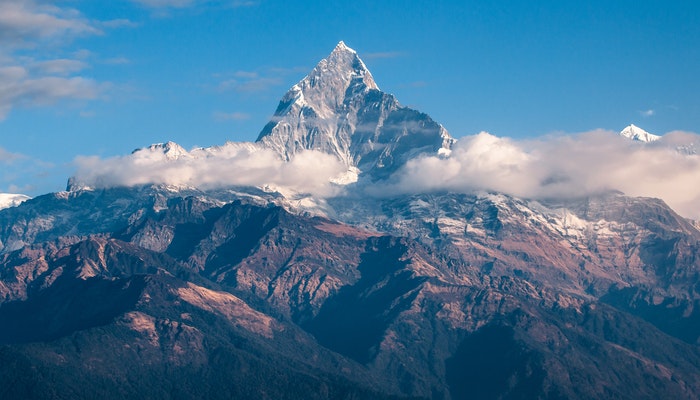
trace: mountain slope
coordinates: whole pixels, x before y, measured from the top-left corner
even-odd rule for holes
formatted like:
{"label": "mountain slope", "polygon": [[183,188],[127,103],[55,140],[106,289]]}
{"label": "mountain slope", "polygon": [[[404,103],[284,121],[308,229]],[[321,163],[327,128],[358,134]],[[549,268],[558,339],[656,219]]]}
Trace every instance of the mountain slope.
{"label": "mountain slope", "polygon": [[[52,227],[48,240],[2,254],[0,322],[9,327],[0,337],[9,365],[25,362],[52,376],[59,388],[72,377],[54,361],[63,357],[71,365],[94,365],[96,382],[104,382],[111,366],[150,365],[133,369],[189,393],[190,383],[206,375],[213,388],[220,378],[241,383],[240,389],[221,387],[222,393],[259,393],[263,386],[245,372],[232,375],[212,374],[212,369],[237,360],[250,370],[282,377],[270,390],[281,398],[293,398],[303,384],[320,398],[333,398],[336,390],[353,392],[359,398],[399,395],[427,398],[460,398],[464,392],[487,398],[498,395],[581,398],[622,396],[626,393],[692,398],[700,389],[697,345],[679,341],[634,315],[632,306],[622,312],[601,302],[619,287],[655,287],[655,294],[684,299],[694,283],[678,273],[697,270],[696,264],[666,264],[662,273],[633,263],[645,243],[634,249],[633,224],[643,225],[657,236],[674,235],[687,242],[698,236],[671,213],[653,220],[649,214],[635,211],[619,214],[601,204],[615,204],[608,198],[569,206],[582,218],[614,221],[626,227],[618,233],[607,226],[604,241],[589,242],[591,260],[581,266],[577,257],[565,255],[575,234],[558,231],[560,222],[543,220],[537,229],[532,223],[534,217],[563,210],[495,196],[478,199],[450,195],[394,200],[394,221],[383,226],[396,235],[369,231],[323,219],[293,215],[278,206],[214,202],[201,194],[196,197],[171,197],[160,209],[139,208],[116,225],[85,226],[93,232],[82,240],[70,224]],[[605,272],[618,258],[600,245],[617,241],[630,249],[629,262]],[[118,190],[100,195],[114,205],[134,198],[135,191]],[[92,362],[105,340],[120,356]],[[43,219],[29,203],[3,212],[24,213],[26,219]],[[622,197],[619,210],[649,209],[644,199],[631,206]],[[135,391],[147,382],[126,376]],[[116,350],[126,345],[141,348],[138,354]],[[670,261],[674,251],[670,248],[657,256]],[[465,214],[426,217],[433,212]],[[473,228],[455,229],[459,220]],[[697,321],[697,315],[689,315],[680,322]],[[99,388],[86,384],[82,394]],[[477,381],[493,382],[487,387],[478,386]],[[113,381],[106,386],[115,390],[120,385]],[[63,198],[45,198],[60,205]],[[46,212],[58,208],[44,203]],[[591,387],[588,381],[607,382]],[[404,229],[408,237],[395,236]],[[306,371],[303,380],[295,371]],[[544,234],[540,242],[531,239]]]}

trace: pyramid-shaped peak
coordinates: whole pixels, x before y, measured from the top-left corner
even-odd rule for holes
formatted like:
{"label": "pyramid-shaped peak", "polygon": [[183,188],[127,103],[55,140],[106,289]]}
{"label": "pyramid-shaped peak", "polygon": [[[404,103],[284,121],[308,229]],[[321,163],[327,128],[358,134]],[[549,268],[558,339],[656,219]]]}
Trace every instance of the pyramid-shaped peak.
{"label": "pyramid-shaped peak", "polygon": [[341,40],[336,46],[333,51],[334,53],[337,52],[348,52],[356,54],[356,51],[353,49],[349,47]]}
{"label": "pyramid-shaped peak", "polygon": [[422,153],[435,154],[442,149],[448,150],[454,141],[442,126],[423,113],[400,105],[394,96],[380,91],[371,74],[356,52],[341,41],[328,56],[320,61],[310,74],[296,84],[283,96],[273,117],[260,133],[257,142],[279,154],[282,159],[291,160],[294,155],[305,150],[315,150],[336,156],[356,178],[358,173],[369,174],[374,179],[387,177],[414,156]]}
{"label": "pyramid-shaped peak", "polygon": [[329,55],[320,61],[313,70],[300,84],[307,87],[311,87],[320,82],[328,83],[332,82],[337,83],[347,87],[351,82],[362,85],[368,89],[379,89],[374,80],[372,75],[358,55],[356,51],[347,46],[343,41],[340,41]]}

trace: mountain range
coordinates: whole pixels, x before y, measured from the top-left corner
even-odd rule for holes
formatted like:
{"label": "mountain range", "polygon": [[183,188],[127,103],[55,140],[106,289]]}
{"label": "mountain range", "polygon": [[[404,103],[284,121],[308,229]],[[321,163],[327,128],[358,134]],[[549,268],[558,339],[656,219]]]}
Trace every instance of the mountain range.
{"label": "mountain range", "polygon": [[[448,158],[457,140],[427,115],[399,104],[395,97],[381,91],[357,53],[342,42],[284,97],[255,143],[233,143],[188,151],[171,142],[139,149],[110,166],[129,165],[168,171],[168,181],[120,181],[98,171],[72,177],[65,192],[45,194],[0,211],[0,398],[46,399],[93,398],[476,399],[700,398],[700,230],[657,198],[630,197],[615,191],[563,198],[523,198],[494,191],[395,193],[367,196],[367,187],[390,180],[408,164],[423,157]],[[242,163],[235,178],[221,178],[214,169],[200,173],[228,181],[197,186],[183,176],[198,160],[293,165],[308,156],[323,162],[309,166],[328,170],[332,190],[321,195],[283,187],[284,178],[275,185],[251,186]],[[632,126],[621,135],[640,141],[652,141],[654,136]],[[305,182],[304,168],[282,177]]]}

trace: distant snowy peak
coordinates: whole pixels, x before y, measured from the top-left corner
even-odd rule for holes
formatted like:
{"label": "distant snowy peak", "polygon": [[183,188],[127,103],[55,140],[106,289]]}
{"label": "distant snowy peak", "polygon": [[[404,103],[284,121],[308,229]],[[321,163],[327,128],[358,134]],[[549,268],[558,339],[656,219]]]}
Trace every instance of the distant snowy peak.
{"label": "distant snowy peak", "polygon": [[655,135],[648,132],[632,124],[624,128],[620,133],[620,135],[629,139],[646,143],[655,141],[660,139],[662,136]]}
{"label": "distant snowy peak", "polygon": [[23,202],[30,199],[30,197],[22,194],[0,193],[0,210],[3,209],[17,206]]}
{"label": "distant snowy peak", "polygon": [[158,143],[142,148],[134,150],[130,156],[132,158],[138,158],[161,159],[165,161],[171,161],[183,159],[195,159],[209,157],[225,157],[243,151],[251,153],[260,150],[261,146],[255,143],[249,142],[227,142],[223,145],[219,146],[203,147],[197,147],[189,151],[175,142],[170,141],[166,143]]}
{"label": "distant snowy peak", "polygon": [[170,141],[169,142],[153,144],[145,148],[140,148],[133,151],[131,155],[135,156],[161,155],[168,160],[173,160],[190,156],[189,152],[177,143]]}
{"label": "distant snowy peak", "polygon": [[426,153],[435,154],[449,150],[454,140],[444,128],[425,114],[401,105],[393,95],[380,91],[372,75],[356,52],[340,41],[328,57],[319,62],[309,75],[293,86],[282,98],[273,117],[260,133],[257,142],[277,153],[282,159],[289,160],[298,152],[311,149],[334,155],[350,169],[357,168],[364,174],[369,174],[374,178],[386,177],[414,156]]}

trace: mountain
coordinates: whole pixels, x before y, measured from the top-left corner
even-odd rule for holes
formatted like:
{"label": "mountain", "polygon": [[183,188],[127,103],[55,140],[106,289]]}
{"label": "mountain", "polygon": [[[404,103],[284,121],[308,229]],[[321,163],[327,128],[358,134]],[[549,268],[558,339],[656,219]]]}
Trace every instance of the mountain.
{"label": "mountain", "polygon": [[371,74],[355,51],[348,47],[341,41],[328,57],[319,62],[312,72],[289,90],[282,98],[271,120],[260,133],[257,142],[275,151],[284,159],[288,160],[301,150],[318,150],[335,156],[349,168],[376,178],[386,178],[410,159],[422,153],[448,152],[454,140],[444,128],[425,114],[407,107],[401,106],[393,95],[382,92],[376,84]]}
{"label": "mountain", "polygon": [[31,197],[24,195],[20,194],[0,193],[0,209],[17,206]]}
{"label": "mountain", "polygon": [[[242,185],[197,186],[157,182],[110,185],[72,179],[68,191],[43,195],[0,211],[0,389],[0,398],[46,399],[87,398],[462,399],[529,398],[553,399],[630,398],[700,398],[700,231],[658,199],[631,197],[614,191],[578,198],[533,200],[492,192],[436,192],[366,196],[362,185],[344,184],[338,194],[313,200],[323,207],[308,207],[276,190]],[[357,54],[342,43],[287,95],[256,143],[233,143],[188,151],[172,142],[142,148],[108,165],[160,169],[175,165],[183,168],[168,170],[170,175],[193,174],[198,160],[218,159],[214,166],[232,162],[229,154],[265,152],[267,163],[296,158],[309,149],[338,160],[368,182],[379,183],[413,156],[447,153],[453,139],[426,115],[400,106],[392,96],[381,92]],[[401,130],[390,127],[397,120],[404,121]],[[204,172],[218,178],[212,167]]]}
{"label": "mountain", "polygon": [[291,214],[275,204],[257,204],[244,199],[221,201],[225,193],[203,192],[178,193],[152,186],[140,189],[114,189],[41,196],[0,213],[3,229],[0,240],[9,244],[0,257],[0,323],[6,327],[0,335],[4,393],[9,397],[46,398],[57,388],[80,398],[130,396],[143,392],[154,398],[167,398],[173,390],[194,398],[260,397],[264,393],[280,398],[374,398],[389,397],[448,398],[518,396],[553,398],[632,397],[668,396],[693,399],[700,389],[697,367],[700,363],[697,280],[700,234],[658,200],[628,198],[617,194],[565,204],[545,204],[499,195],[428,194],[383,200],[379,204],[353,203],[362,219],[352,226],[322,218]]}
{"label": "mountain", "polygon": [[632,124],[624,128],[620,133],[620,135],[629,139],[633,140],[647,143],[655,141],[661,139],[661,136],[655,135],[648,132]]}

